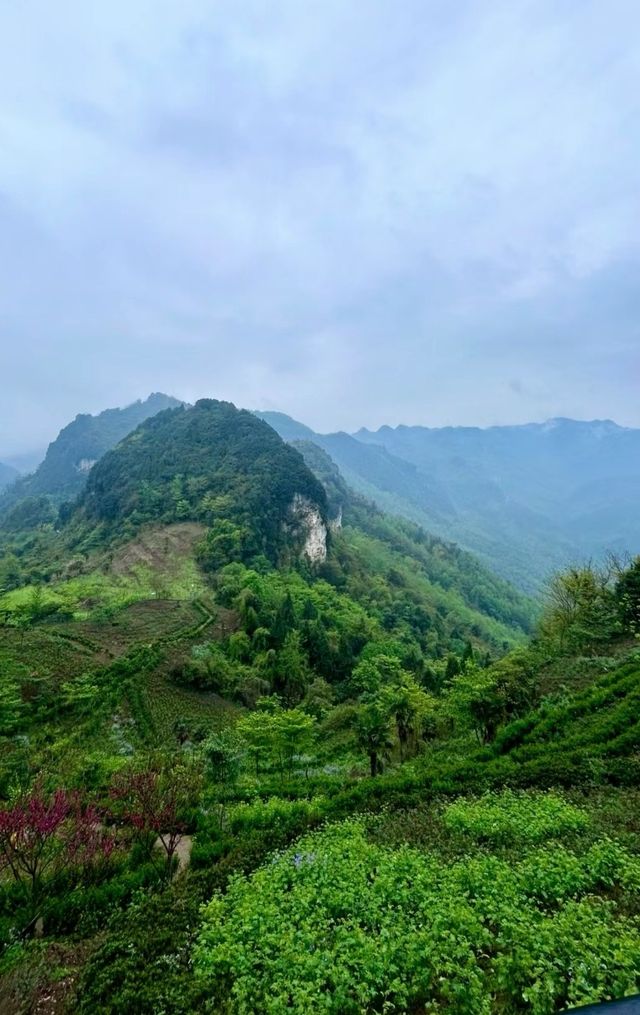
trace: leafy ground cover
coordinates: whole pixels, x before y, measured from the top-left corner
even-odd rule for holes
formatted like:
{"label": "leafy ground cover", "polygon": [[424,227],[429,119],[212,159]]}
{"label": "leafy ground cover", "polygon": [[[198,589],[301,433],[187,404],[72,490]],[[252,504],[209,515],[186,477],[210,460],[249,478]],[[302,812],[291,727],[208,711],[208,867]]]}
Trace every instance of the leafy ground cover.
{"label": "leafy ground cover", "polygon": [[[437,847],[426,850],[406,845],[390,847],[368,839],[365,821],[349,820],[305,836],[252,874],[233,877],[224,896],[218,894],[207,906],[194,954],[196,972],[211,1009],[272,1013],[322,1011],[348,1013],[383,1011],[529,1012],[546,1015],[563,1006],[633,992],[640,973],[640,939],[637,920],[628,913],[637,906],[640,883],[640,860],[609,838],[597,838],[587,849],[561,841],[589,828],[589,814],[555,795],[505,794],[451,804],[443,812],[444,827],[467,838],[462,858],[445,862]],[[504,844],[510,831],[519,830],[519,857],[488,854],[478,843],[494,840]],[[522,820],[533,820],[523,846]]]}

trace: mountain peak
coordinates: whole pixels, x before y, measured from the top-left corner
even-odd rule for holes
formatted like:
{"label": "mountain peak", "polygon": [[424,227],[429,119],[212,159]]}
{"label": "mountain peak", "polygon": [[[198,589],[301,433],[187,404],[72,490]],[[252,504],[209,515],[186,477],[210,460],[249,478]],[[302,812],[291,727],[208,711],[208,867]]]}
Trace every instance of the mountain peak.
{"label": "mountain peak", "polygon": [[149,522],[167,524],[179,521],[198,521],[210,526],[209,559],[248,560],[262,556],[274,563],[296,552],[305,552],[313,561],[325,558],[327,505],[325,490],[305,464],[301,454],[283,441],[266,422],[228,402],[202,398],[192,406],[151,416],[94,465],[73,517],[78,522],[102,523],[112,532],[129,531]]}

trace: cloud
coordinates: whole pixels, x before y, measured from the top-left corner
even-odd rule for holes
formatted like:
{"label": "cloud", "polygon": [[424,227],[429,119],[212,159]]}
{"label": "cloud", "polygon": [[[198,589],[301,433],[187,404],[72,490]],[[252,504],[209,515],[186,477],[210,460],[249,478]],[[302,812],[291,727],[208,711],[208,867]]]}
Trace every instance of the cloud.
{"label": "cloud", "polygon": [[182,397],[221,396],[249,406],[277,406],[324,430],[394,422],[489,424],[555,415],[610,416],[638,425],[639,195],[636,178],[639,151],[640,11],[632,0],[559,6],[550,0],[403,1],[392,6],[362,0],[185,2],[91,4],[26,0],[1,14],[0,169],[0,455],[46,442],[76,411],[94,411],[163,389]]}

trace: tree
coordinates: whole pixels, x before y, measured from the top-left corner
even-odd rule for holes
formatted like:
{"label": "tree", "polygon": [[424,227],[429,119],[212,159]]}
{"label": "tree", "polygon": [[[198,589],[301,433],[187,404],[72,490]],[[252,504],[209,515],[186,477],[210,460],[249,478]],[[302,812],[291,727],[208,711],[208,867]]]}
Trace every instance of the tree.
{"label": "tree", "polygon": [[251,640],[245,631],[238,631],[229,636],[228,643],[228,654],[231,659],[241,662],[246,662],[250,661],[252,654]]}
{"label": "tree", "polygon": [[308,619],[303,622],[302,634],[304,643],[311,665],[315,671],[326,677],[331,677],[333,666],[333,650],[325,627],[320,619]]}
{"label": "tree", "polygon": [[244,543],[246,534],[241,527],[227,519],[220,518],[215,520],[198,549],[197,553],[200,564],[207,571],[215,571],[233,561],[238,561],[242,559]]}
{"label": "tree", "polygon": [[582,567],[574,567],[551,578],[547,592],[547,607],[540,626],[541,638],[561,652],[593,651],[601,644],[610,642],[621,630],[618,605],[612,584],[612,572],[610,567],[598,567],[588,564]]}
{"label": "tree", "polygon": [[461,669],[464,670],[468,667],[466,666],[474,662],[474,654],[473,647],[470,641],[467,641],[464,648],[461,659]]}
{"label": "tree", "polygon": [[129,823],[149,844],[157,839],[165,853],[167,874],[171,876],[173,858],[186,829],[186,819],[189,811],[196,804],[201,788],[201,768],[193,759],[181,760],[168,756],[159,756],[149,760],[143,767],[133,764],[115,775],[111,788],[111,796],[122,818]]}
{"label": "tree", "polygon": [[310,672],[307,658],[302,648],[299,631],[290,631],[286,636],[282,646],[276,655],[274,669],[274,687],[281,696],[287,705],[296,705],[303,697],[310,679]]}
{"label": "tree", "polygon": [[451,653],[447,658],[445,672],[445,681],[450,681],[460,673],[460,664],[456,656]]}
{"label": "tree", "polygon": [[334,701],[334,694],[331,686],[323,677],[316,677],[308,687],[302,706],[307,712],[319,720],[323,718],[330,710]]}
{"label": "tree", "polygon": [[404,761],[411,747],[415,751],[417,742],[425,732],[433,733],[436,704],[434,698],[421,689],[413,677],[405,671],[399,680],[383,689],[381,696],[384,711],[390,715],[395,722],[400,752],[400,760]]}
{"label": "tree", "polygon": [[246,745],[249,753],[254,760],[256,775],[260,774],[261,766],[268,764],[272,753],[274,738],[274,721],[272,712],[254,711],[242,717],[236,724],[236,728]]}
{"label": "tree", "polygon": [[370,771],[372,778],[382,772],[381,756],[385,755],[391,748],[393,744],[391,736],[391,720],[389,715],[379,702],[375,701],[362,705],[356,716],[355,729],[358,745],[368,754],[370,765]]}
{"label": "tree", "polygon": [[396,656],[388,654],[374,654],[370,652],[363,653],[363,657],[353,669],[349,683],[351,692],[355,695],[371,695],[376,693],[383,685],[401,681],[404,671],[399,660]]}
{"label": "tree", "polygon": [[522,650],[511,653],[487,668],[481,668],[476,664],[468,664],[466,670],[454,678],[444,705],[454,723],[471,726],[480,742],[489,743],[494,739],[499,725],[526,712],[536,703],[538,692],[536,673],[533,659],[528,652]]}
{"label": "tree", "polygon": [[242,768],[243,754],[241,739],[235,730],[224,729],[210,735],[202,746],[202,752],[207,764],[210,774],[215,782],[224,786],[229,786],[236,782]]}
{"label": "tree", "polygon": [[274,714],[275,751],[279,757],[281,770],[292,771],[295,758],[309,752],[315,744],[316,726],[316,719],[299,708],[280,710]]}
{"label": "tree", "polygon": [[615,595],[622,622],[626,629],[634,633],[640,633],[640,556],[635,558],[629,567],[622,571],[616,582],[615,589]]}
{"label": "tree", "polygon": [[272,633],[274,644],[278,647],[283,644],[287,635],[295,626],[295,615],[293,603],[290,593],[287,591],[280,603],[276,614],[273,626]]}
{"label": "tree", "polygon": [[36,917],[41,902],[46,878],[72,866],[85,866],[100,856],[109,858],[116,842],[113,835],[103,828],[98,812],[93,807],[83,804],[79,796],[60,789],[48,796],[39,781],[30,789],[21,793],[12,801],[0,809],[0,868],[9,874],[23,889],[31,917]]}
{"label": "tree", "polygon": [[285,770],[292,771],[295,757],[309,751],[314,745],[316,733],[316,719],[299,708],[282,709],[274,695],[273,696],[258,702],[258,710],[247,715],[238,721],[236,728],[244,740],[250,753],[254,758],[257,774],[259,774],[261,765],[276,764],[283,773]]}

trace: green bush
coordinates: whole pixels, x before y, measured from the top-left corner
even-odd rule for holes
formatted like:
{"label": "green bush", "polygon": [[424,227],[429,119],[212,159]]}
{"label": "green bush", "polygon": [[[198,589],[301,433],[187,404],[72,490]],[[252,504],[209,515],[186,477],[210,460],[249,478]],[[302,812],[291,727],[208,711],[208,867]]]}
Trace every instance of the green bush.
{"label": "green bush", "polygon": [[385,1010],[403,1012],[418,1010],[481,1013],[521,1011],[549,1015],[566,1004],[625,994],[639,987],[640,941],[637,922],[618,913],[613,903],[594,898],[591,893],[600,886],[636,891],[637,862],[619,846],[605,842],[582,856],[565,850],[558,860],[554,846],[516,864],[483,853],[453,863],[406,846],[394,850],[367,841],[362,823],[349,821],[307,835],[250,876],[233,875],[225,895],[216,895],[206,908],[194,955],[195,972],[212,1010],[279,1015],[324,1011],[344,1015]]}
{"label": "green bush", "polygon": [[444,811],[443,820],[447,828],[477,841],[498,844],[522,843],[533,844],[552,838],[560,838],[568,834],[584,831],[589,826],[589,818],[586,812],[567,802],[557,794],[506,790],[500,793],[487,793],[477,799],[462,799],[449,804]]}
{"label": "green bush", "polygon": [[81,1015],[123,1015],[159,1015],[163,1012],[173,1015],[186,1015],[194,1010],[193,997],[193,977],[190,969],[189,945],[198,921],[198,899],[187,892],[172,888],[156,893],[138,892],[126,912],[118,915],[112,920],[107,938],[92,956],[82,972],[73,1009]]}

